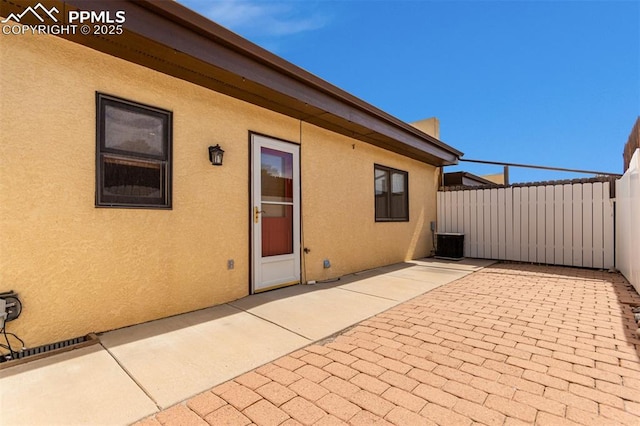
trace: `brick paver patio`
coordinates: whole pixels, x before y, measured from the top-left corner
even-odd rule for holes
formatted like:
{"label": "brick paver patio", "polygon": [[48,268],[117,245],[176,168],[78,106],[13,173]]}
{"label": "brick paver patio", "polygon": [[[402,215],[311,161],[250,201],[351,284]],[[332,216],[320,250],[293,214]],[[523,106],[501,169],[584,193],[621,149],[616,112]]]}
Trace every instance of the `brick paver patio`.
{"label": "brick paver patio", "polygon": [[342,425],[436,425],[514,425],[521,424],[562,425],[567,424],[600,425],[615,424],[640,425],[640,345],[630,305],[640,305],[640,298],[619,274],[580,269],[516,264],[498,264],[439,288],[373,317],[342,333],[267,364],[142,421],[137,425]]}

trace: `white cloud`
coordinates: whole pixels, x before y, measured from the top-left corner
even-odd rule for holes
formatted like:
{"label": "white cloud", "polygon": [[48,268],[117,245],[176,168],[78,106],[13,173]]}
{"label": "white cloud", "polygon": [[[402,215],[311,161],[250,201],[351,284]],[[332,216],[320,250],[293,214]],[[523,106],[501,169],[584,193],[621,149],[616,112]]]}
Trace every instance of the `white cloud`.
{"label": "white cloud", "polygon": [[319,29],[327,24],[327,18],[313,11],[312,2],[241,0],[218,0],[214,1],[200,0],[180,0],[180,2],[221,25],[246,36],[268,37],[273,36],[285,36]]}

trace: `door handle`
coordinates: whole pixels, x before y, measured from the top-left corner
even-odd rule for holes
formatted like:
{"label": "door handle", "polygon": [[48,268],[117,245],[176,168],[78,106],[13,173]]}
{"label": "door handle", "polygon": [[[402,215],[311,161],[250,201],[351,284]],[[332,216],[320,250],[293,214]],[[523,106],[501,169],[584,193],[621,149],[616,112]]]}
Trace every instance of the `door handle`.
{"label": "door handle", "polygon": [[256,224],[259,223],[259,218],[261,213],[265,213],[265,211],[261,210],[260,211],[256,205],[254,208],[254,221]]}

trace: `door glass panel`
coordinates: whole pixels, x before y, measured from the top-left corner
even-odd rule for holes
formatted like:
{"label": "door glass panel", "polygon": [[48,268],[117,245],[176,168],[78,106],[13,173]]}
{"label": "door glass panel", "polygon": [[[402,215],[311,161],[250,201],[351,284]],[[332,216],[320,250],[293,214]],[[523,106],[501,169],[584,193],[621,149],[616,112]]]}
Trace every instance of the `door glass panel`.
{"label": "door glass panel", "polygon": [[262,201],[289,202],[293,202],[293,154],[263,147],[261,149],[261,185]]}
{"label": "door glass panel", "polygon": [[293,205],[261,204],[262,214],[262,256],[266,257],[293,253]]}

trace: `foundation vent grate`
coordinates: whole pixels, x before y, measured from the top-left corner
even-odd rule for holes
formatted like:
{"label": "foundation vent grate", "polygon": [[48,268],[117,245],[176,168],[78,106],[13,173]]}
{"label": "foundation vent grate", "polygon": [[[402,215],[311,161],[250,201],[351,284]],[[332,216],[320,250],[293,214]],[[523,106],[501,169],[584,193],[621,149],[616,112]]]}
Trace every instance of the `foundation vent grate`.
{"label": "foundation vent grate", "polygon": [[97,343],[97,338],[92,334],[86,336],[78,337],[58,342],[44,345],[19,351],[15,351],[12,353],[12,357],[6,357],[4,356],[0,357],[0,363],[17,360],[40,355],[38,358],[45,354],[61,352],[72,349],[77,346],[85,346],[93,343]]}

